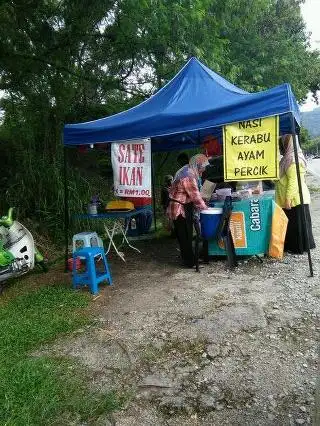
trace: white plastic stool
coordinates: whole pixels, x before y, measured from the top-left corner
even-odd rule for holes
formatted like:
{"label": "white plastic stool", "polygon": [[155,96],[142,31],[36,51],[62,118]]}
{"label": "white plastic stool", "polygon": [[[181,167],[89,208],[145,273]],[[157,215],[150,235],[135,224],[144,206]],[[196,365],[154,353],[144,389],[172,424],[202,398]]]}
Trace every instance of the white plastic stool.
{"label": "white plastic stool", "polygon": [[74,252],[85,247],[102,247],[103,249],[103,243],[101,239],[96,232],[80,232],[82,233],[75,234],[73,237],[73,252]]}

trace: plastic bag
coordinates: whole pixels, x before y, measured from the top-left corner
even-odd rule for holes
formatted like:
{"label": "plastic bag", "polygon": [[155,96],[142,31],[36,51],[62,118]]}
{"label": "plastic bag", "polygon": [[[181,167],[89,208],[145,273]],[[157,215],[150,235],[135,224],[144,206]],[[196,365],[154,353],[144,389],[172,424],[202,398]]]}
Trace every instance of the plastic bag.
{"label": "plastic bag", "polygon": [[284,245],[287,228],[288,223],[288,219],[281,207],[275,204],[272,220],[271,236],[269,246],[269,256],[278,259],[282,259],[284,251]]}

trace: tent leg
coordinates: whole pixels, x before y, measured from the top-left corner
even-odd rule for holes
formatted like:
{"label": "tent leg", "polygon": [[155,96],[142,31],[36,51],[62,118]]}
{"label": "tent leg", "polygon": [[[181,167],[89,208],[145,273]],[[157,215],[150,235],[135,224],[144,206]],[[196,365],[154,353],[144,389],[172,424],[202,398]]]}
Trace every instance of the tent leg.
{"label": "tent leg", "polygon": [[155,231],[157,231],[157,227],[156,212],[156,206],[155,187],[155,175],[153,157],[153,153],[151,153],[151,170],[152,188],[152,197],[153,211],[153,215]]}
{"label": "tent leg", "polygon": [[64,170],[63,168],[64,184],[64,226],[65,248],[65,272],[68,272],[68,260],[69,252],[68,254],[69,232],[69,209],[68,190],[68,186],[67,165],[67,149],[64,145],[63,152],[63,164]]}
{"label": "tent leg", "polygon": [[[294,119],[293,114],[291,114],[291,132],[293,136],[294,157],[295,157],[296,170],[299,192],[300,199],[302,210],[302,228],[306,236],[307,244],[308,264],[309,262],[310,277],[314,277],[310,248],[310,240],[309,235],[306,218],[303,196],[301,180],[298,153],[297,147],[298,137],[296,133]],[[303,248],[303,241],[299,241],[301,242]]]}
{"label": "tent leg", "polygon": [[160,171],[168,159],[171,153],[172,152],[167,152],[165,157],[159,167],[159,169]]}

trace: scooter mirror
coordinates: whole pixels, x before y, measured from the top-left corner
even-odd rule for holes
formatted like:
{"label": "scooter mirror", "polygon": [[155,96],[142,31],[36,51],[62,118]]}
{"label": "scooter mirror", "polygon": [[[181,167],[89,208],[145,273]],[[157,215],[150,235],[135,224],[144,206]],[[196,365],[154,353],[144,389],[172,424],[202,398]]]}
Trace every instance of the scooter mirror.
{"label": "scooter mirror", "polygon": [[12,208],[9,208],[8,215],[6,216],[2,216],[0,220],[0,226],[3,226],[9,228],[11,226],[12,226],[14,220],[13,217],[13,212],[14,208],[10,207]]}

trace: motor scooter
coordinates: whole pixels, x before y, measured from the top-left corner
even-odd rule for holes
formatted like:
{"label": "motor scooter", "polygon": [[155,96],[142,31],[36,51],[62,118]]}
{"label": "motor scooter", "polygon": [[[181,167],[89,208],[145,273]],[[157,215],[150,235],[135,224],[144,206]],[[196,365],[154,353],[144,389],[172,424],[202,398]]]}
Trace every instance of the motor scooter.
{"label": "motor scooter", "polygon": [[11,278],[17,277],[26,273],[33,269],[38,264],[44,272],[47,272],[47,266],[42,255],[36,248],[33,237],[29,230],[19,222],[13,219],[13,208],[10,208],[7,216],[2,216],[0,219],[0,294],[3,289],[3,283],[7,280]]}

